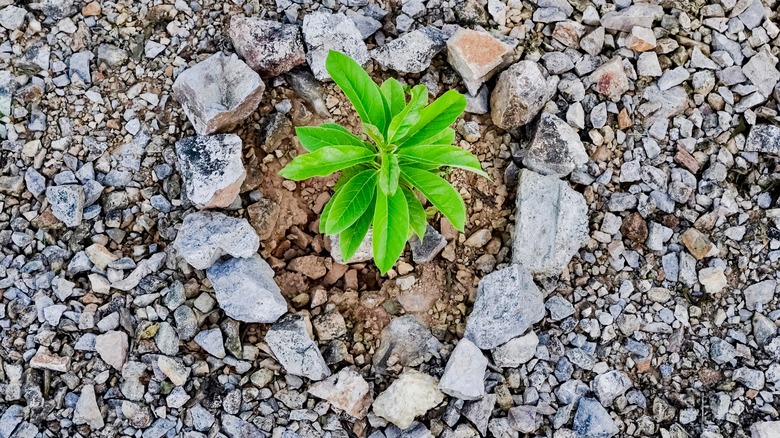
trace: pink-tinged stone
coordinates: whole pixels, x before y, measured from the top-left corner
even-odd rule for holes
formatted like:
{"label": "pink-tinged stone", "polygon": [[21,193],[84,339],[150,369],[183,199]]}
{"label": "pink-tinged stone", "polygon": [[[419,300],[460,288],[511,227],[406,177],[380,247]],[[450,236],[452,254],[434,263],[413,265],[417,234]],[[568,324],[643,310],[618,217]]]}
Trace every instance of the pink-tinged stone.
{"label": "pink-tinged stone", "polygon": [[352,417],[360,419],[365,417],[373,401],[370,387],[361,375],[353,368],[344,368],[334,375],[320,382],[313,384],[308,390],[309,394],[328,401],[337,408],[343,410]]}
{"label": "pink-tinged stone", "polygon": [[643,52],[651,50],[655,48],[657,43],[652,29],[636,26],[632,28],[627,44],[627,47],[636,52]]}
{"label": "pink-tinged stone", "polygon": [[586,34],[586,27],[575,21],[567,20],[569,21],[563,21],[556,23],[555,27],[552,34],[553,38],[568,47],[575,49],[579,47],[580,39]]}
{"label": "pink-tinged stone", "polygon": [[64,373],[69,370],[70,358],[66,356],[60,356],[53,354],[45,347],[40,347],[30,361],[31,368],[38,369],[47,369],[53,371]]}
{"label": "pink-tinged stone", "polygon": [[476,95],[481,85],[492,77],[506,62],[512,51],[511,47],[487,33],[461,28],[447,41],[448,60],[451,65],[462,77],[471,95]]}
{"label": "pink-tinged stone", "polygon": [[611,60],[603,64],[594,71],[589,77],[594,89],[614,101],[619,100],[630,88],[629,80],[624,70],[621,57],[616,57]]}
{"label": "pink-tinged stone", "polygon": [[102,360],[120,372],[127,359],[128,343],[128,338],[127,334],[121,331],[109,331],[96,337],[95,346],[95,350],[100,356]]}
{"label": "pink-tinged stone", "polygon": [[221,52],[215,54],[180,73],[173,85],[173,96],[181,104],[184,111],[195,130],[200,136],[229,129],[242,121],[257,109],[265,88],[260,76],[234,54],[226,55]]}

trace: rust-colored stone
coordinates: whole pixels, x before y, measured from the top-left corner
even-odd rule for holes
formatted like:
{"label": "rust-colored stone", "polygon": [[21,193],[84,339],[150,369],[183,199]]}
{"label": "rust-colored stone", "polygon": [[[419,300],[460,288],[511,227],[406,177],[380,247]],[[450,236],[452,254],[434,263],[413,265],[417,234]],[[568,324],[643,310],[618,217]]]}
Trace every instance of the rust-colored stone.
{"label": "rust-colored stone", "polygon": [[648,228],[645,220],[639,213],[635,212],[628,215],[623,221],[621,228],[621,232],[625,238],[627,238],[639,244],[643,244],[646,240],[648,235]]}

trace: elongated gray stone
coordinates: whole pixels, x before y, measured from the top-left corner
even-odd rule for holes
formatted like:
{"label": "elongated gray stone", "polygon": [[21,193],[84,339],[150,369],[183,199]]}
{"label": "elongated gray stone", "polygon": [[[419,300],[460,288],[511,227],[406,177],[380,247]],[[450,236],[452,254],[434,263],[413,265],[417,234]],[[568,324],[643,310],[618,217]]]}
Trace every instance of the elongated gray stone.
{"label": "elongated gray stone", "polygon": [[527,60],[515,63],[501,74],[491,95],[491,117],[494,124],[503,129],[510,131],[530,123],[552,97],[556,90],[556,82],[546,76],[538,63]]}
{"label": "elongated gray stone", "polygon": [[226,315],[236,320],[253,323],[272,323],[278,320],[287,310],[287,305],[279,287],[274,280],[274,271],[260,256],[256,254],[248,258],[233,258],[217,262],[207,270],[207,276],[213,285],[219,306],[225,311]]}
{"label": "elongated gray stone", "polygon": [[213,265],[220,257],[226,254],[238,258],[246,258],[256,254],[259,248],[259,237],[247,220],[242,218],[233,218],[218,212],[203,211],[192,213],[186,216],[174,242],[174,246],[181,256],[191,265],[197,269],[206,269]]}
{"label": "elongated gray stone", "polygon": [[426,27],[405,34],[390,42],[371,51],[371,56],[385,69],[390,69],[406,73],[420,73],[429,67],[432,60],[445,46],[445,37],[442,31],[433,27]]}
{"label": "elongated gray stone", "polygon": [[321,380],[329,376],[330,372],[316,343],[312,338],[306,327],[306,322],[303,316],[289,314],[279,320],[270,328],[265,337],[265,341],[279,362],[289,374],[308,378],[317,381]]}

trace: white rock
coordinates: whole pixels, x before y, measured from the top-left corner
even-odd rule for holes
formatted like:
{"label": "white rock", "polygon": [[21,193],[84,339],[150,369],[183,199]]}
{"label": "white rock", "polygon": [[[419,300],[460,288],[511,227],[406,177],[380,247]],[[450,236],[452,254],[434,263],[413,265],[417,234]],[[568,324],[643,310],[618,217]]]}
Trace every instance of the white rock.
{"label": "white rock", "polygon": [[484,376],[488,361],[480,349],[467,339],[463,338],[458,343],[451,354],[439,383],[439,388],[446,394],[464,400],[474,400],[482,398],[485,393]]}
{"label": "white rock", "polygon": [[186,216],[173,244],[181,256],[191,265],[197,269],[206,269],[213,265],[220,257],[226,254],[238,258],[246,258],[256,254],[259,248],[259,238],[254,229],[246,219],[229,217],[221,213],[204,211],[192,213]]}
{"label": "white rock", "polygon": [[326,400],[337,408],[343,410],[351,416],[360,419],[365,417],[372,403],[371,389],[369,385],[361,375],[353,368],[349,367],[343,369],[336,374],[320,382],[315,383],[309,387],[308,393],[316,397]]}
{"label": "white rock", "polygon": [[535,332],[531,331],[528,334],[515,338],[506,343],[495,348],[492,353],[492,356],[496,366],[503,368],[516,368],[532,359],[535,355],[539,340]]}
{"label": "white rock", "polygon": [[410,427],[416,417],[424,414],[443,401],[444,396],[438,388],[438,382],[436,378],[412,369],[407,369],[383,392],[377,397],[373,404],[373,410],[375,414],[393,423],[401,429],[406,429]]}
{"label": "white rock", "polygon": [[93,385],[84,385],[81,390],[81,393],[73,413],[73,422],[76,424],[85,424],[94,430],[98,430],[104,428],[104,421],[100,410],[97,403]]}
{"label": "white rock", "polygon": [[307,14],[303,19],[303,35],[308,49],[306,59],[315,77],[322,81],[331,79],[325,67],[325,63],[329,50],[335,50],[348,56],[364,67],[371,59],[361,33],[352,20],[342,13],[333,14],[321,11]]}

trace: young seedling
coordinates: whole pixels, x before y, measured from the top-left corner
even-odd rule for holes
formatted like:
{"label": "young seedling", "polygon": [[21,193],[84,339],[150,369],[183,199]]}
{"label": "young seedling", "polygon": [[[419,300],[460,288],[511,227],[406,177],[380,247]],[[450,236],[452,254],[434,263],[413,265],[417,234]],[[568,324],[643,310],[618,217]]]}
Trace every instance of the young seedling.
{"label": "young seedling", "polygon": [[422,239],[427,227],[426,211],[417,194],[421,194],[459,230],[463,232],[466,220],[466,210],[463,200],[453,186],[442,177],[442,168],[460,168],[487,177],[476,157],[464,149],[454,146],[455,132],[450,126],[464,111],[466,104],[464,96],[452,89],[428,105],[428,89],[422,84],[407,90],[395,79],[391,78],[378,86],[358,63],[342,53],[330,51],[326,60],[326,67],[333,80],[349,99],[361,119],[363,132],[370,141],[355,135],[340,125],[327,123],[316,127],[298,127],[295,132],[301,144],[309,153],[299,155],[280,171],[281,175],[292,180],[299,180],[341,172],[332,197],[323,210],[320,220],[320,231],[330,236],[338,235],[343,259],[348,260],[354,255],[369,230],[373,228],[372,246],[375,264],[383,274],[390,270],[403,252],[406,243],[413,233]]}

